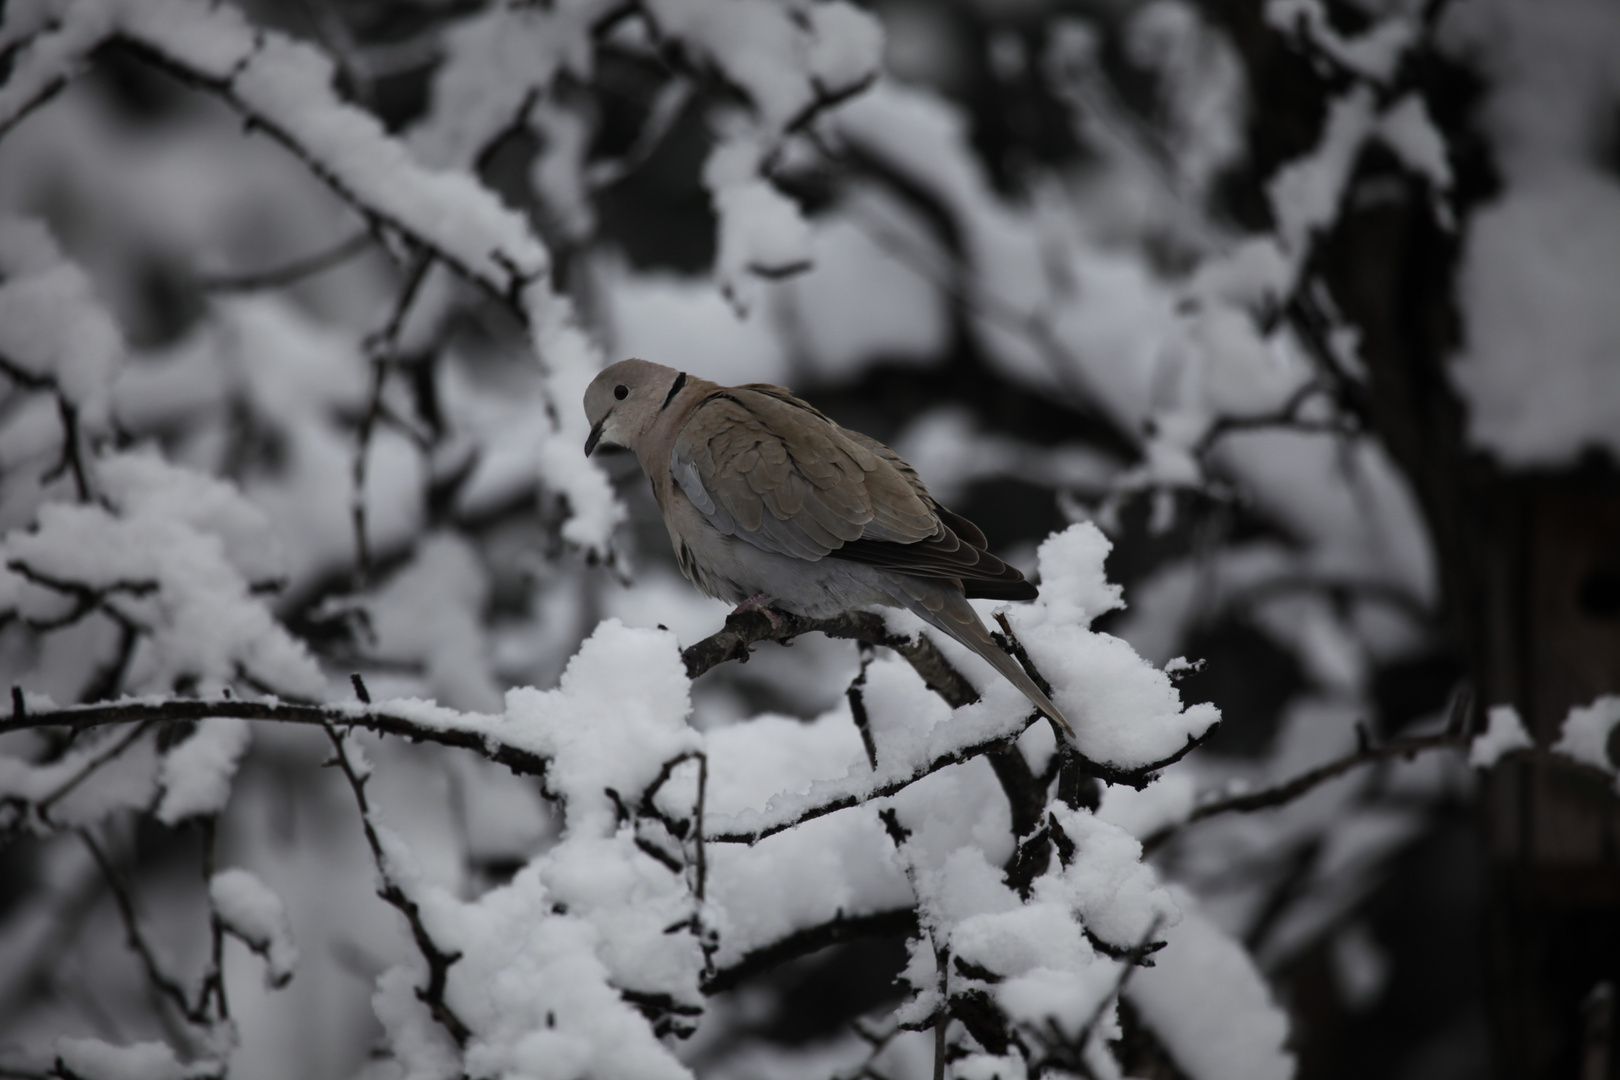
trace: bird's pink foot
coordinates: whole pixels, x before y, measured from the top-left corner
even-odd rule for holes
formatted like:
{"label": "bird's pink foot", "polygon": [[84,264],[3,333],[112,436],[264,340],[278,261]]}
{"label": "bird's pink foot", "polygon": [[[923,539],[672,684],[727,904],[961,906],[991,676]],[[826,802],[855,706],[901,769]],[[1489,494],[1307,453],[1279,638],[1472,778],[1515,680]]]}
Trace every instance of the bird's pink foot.
{"label": "bird's pink foot", "polygon": [[783,621],[780,615],[769,606],[774,598],[763,592],[758,592],[737,605],[731,614],[735,615],[750,611],[757,611],[765,615],[774,630],[779,630],[783,625]]}

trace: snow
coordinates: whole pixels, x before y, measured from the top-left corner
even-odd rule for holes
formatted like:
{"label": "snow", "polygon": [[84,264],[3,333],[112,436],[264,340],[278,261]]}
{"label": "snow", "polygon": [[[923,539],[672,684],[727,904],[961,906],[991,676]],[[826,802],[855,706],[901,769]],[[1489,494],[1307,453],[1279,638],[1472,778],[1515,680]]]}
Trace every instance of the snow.
{"label": "snow", "polygon": [[[112,29],[111,11],[101,4],[80,4],[74,18],[59,22],[41,17],[40,11],[34,20],[19,19],[16,36],[30,35],[13,60],[4,85],[0,87],[0,134],[4,134],[63,83],[78,73],[87,55],[104,41]],[[8,16],[6,30],[12,27]]]}
{"label": "snow", "polygon": [[1119,587],[1107,583],[1102,564],[1110,545],[1094,525],[1081,522],[1045,541],[1038,552],[1042,595],[1036,602],[1011,608],[1007,618],[1039,670],[1053,686],[1053,698],[1075,726],[1078,748],[1091,759],[1133,769],[1170,756],[1219,721],[1219,711],[1207,702],[1183,708],[1170,677],[1146,661],[1120,639],[1085,629],[1096,615],[1121,606]]}
{"label": "snow", "polygon": [[613,5],[605,0],[551,4],[545,7],[498,5],[453,25],[445,37],[446,57],[434,76],[429,112],[411,133],[410,144],[423,161],[437,168],[468,168],[485,146],[518,117],[521,104],[534,92],[549,92],[555,80],[564,73],[588,82],[593,70],[591,27]]}
{"label": "snow", "polygon": [[[663,631],[631,629],[609,619],[580,647],[555,690],[510,690],[502,717],[471,717],[419,705],[410,708],[423,722],[485,731],[490,737],[552,758],[545,784],[564,806],[563,839],[504,886],[467,903],[424,881],[402,839],[386,832],[389,870],[421,907],[425,924],[441,947],[462,956],[451,970],[448,1002],[474,1033],[465,1050],[465,1069],[483,1075],[685,1077],[686,1072],[654,1037],[645,1019],[619,995],[619,987],[698,1008],[702,955],[692,934],[668,930],[694,917],[688,883],[638,848],[633,827],[620,823],[618,806],[634,809],[667,762],[699,748],[699,735],[687,726],[688,684],[673,635]],[[415,994],[422,973],[409,963],[389,970],[379,980],[375,1009],[409,1068],[442,1071],[452,1049]]]}
{"label": "snow", "polygon": [[1182,1070],[1194,1080],[1288,1080],[1295,1072],[1295,1058],[1286,1048],[1288,1021],[1245,949],[1208,920],[1187,891],[1172,886],[1171,892],[1183,915],[1182,922],[1164,935],[1168,945],[1154,956],[1155,967],[1136,971],[1124,989],[1124,996],[1139,1012],[1145,1024],[1158,1036]]}
{"label": "snow", "polygon": [[[106,764],[96,765],[122,733],[110,730],[48,763],[36,765],[8,753],[0,753],[0,797],[37,805],[55,799],[48,809],[51,824],[61,828],[89,826],[118,811],[150,807],[157,789],[158,760],[150,739],[142,739]],[[37,706],[30,695],[29,707]],[[81,782],[80,776],[94,782]]]}
{"label": "snow", "polygon": [[247,721],[229,717],[210,717],[200,722],[191,736],[163,756],[158,783],[163,792],[156,811],[158,819],[171,827],[188,818],[218,814],[225,808],[240,759],[251,741],[251,728]]}
{"label": "snow", "polygon": [[410,563],[362,603],[374,639],[370,654],[379,661],[421,666],[428,695],[454,708],[491,712],[501,707],[501,692],[491,671],[490,650],[481,619],[491,589],[475,550],[458,534],[440,533],[426,536]]}
{"label": "snow", "polygon": [[232,90],[247,111],[287,134],[291,141],[332,175],[336,183],[386,220],[409,223],[431,246],[474,277],[502,290],[547,273],[550,258],[519,215],[504,206],[468,174],[429,171],[415,162],[403,145],[390,138],[369,114],[339,105],[331,89],[332,63],[314,49],[280,37],[268,36],[232,79]]}
{"label": "snow", "polygon": [[1487,729],[1473,738],[1469,745],[1468,758],[1469,765],[1476,768],[1491,768],[1506,754],[1517,750],[1531,748],[1534,744],[1517,711],[1512,705],[1495,705],[1487,710]]}
{"label": "snow", "polygon": [[1467,406],[1468,439],[1509,465],[1522,467],[1570,465],[1586,447],[1620,454],[1620,386],[1615,359],[1620,353],[1620,307],[1614,303],[1613,281],[1620,280],[1620,183],[1594,170],[1571,169],[1535,175],[1511,186],[1501,199],[1474,212],[1466,237],[1457,290],[1465,316],[1466,348],[1450,363],[1451,380]]}
{"label": "snow", "polygon": [[811,266],[811,228],[794,202],[759,175],[765,148],[747,137],[734,136],[715,145],[702,173],[720,222],[715,270],[721,289],[741,314],[750,310],[760,289],[750,276],[787,277]]}
{"label": "snow", "polygon": [[[108,603],[150,631],[150,648],[139,655],[131,681],[165,688],[184,676],[226,685],[242,672],[289,695],[321,696],[327,681],[304,644],[289,633],[254,594],[243,570],[258,569],[259,548],[238,535],[237,553],[251,564],[245,567],[235,564],[225,538],[255,514],[227,484],[129,453],[103,456],[107,504],[49,504],[40,508],[35,530],[10,533],[0,545],[8,561],[50,581],[71,582],[108,591]],[[44,585],[31,585],[23,592],[21,610],[44,615],[59,614],[66,601]]]}
{"label": "snow", "polygon": [[1559,740],[1551,747],[1554,752],[1610,773],[1616,772],[1616,765],[1609,752],[1609,744],[1615,726],[1620,723],[1620,695],[1601,695],[1586,705],[1571,708],[1562,725]]}
{"label": "snow", "polygon": [[1010,436],[980,429],[978,421],[967,409],[945,406],[922,413],[892,440],[892,447],[919,472],[935,499],[948,506],[964,496],[970,484],[1014,477],[1062,490],[1104,491],[1120,470],[1117,463],[1098,451],[1078,443],[1064,446],[1041,447]]}
{"label": "snow", "polygon": [[801,19],[784,6],[750,3],[745,0],[652,0],[644,7],[659,37],[677,39],[695,57],[717,68],[730,82],[748,94],[761,129],[775,138],[820,95],[840,95],[872,77],[881,55],[881,30],[873,17],[843,0],[829,0],[804,6]]}
{"label": "snow", "polygon": [[209,895],[214,912],[226,930],[247,944],[250,949],[264,957],[266,985],[273,988],[283,987],[291,980],[298,962],[298,951],[293,941],[290,926],[282,900],[251,872],[241,869],[227,869],[217,873],[209,880]]}
{"label": "snow", "polygon": [[1414,93],[1404,96],[1386,110],[1380,118],[1377,130],[1378,137],[1394,151],[1409,168],[1427,179],[1436,192],[1447,192],[1451,188],[1453,176],[1444,140],[1437,129],[1421,96]]}
{"label": "snow", "polygon": [[537,449],[538,474],[544,488],[563,497],[570,515],[560,530],[564,540],[604,559],[610,554],[612,532],[625,518],[625,511],[602,468],[582,455],[588,429],[581,404],[586,386],[603,365],[600,351],[578,324],[571,303],[537,283],[525,292],[524,303],[530,319],[530,342],[545,374],[547,411],[552,427]]}
{"label": "snow", "polygon": [[56,1040],[56,1057],[68,1074],[80,1080],[185,1080],[218,1074],[220,1067],[216,1062],[198,1062],[188,1065],[180,1064],[169,1045],[159,1042],[149,1042],[120,1046],[92,1038],[64,1038]]}
{"label": "snow", "polygon": [[1332,24],[1322,0],[1268,0],[1265,11],[1267,22],[1278,30],[1303,33],[1313,45],[1340,65],[1357,75],[1375,82],[1386,83],[1392,79],[1405,52],[1418,39],[1419,27],[1405,15],[1395,15],[1376,22],[1359,36],[1350,37],[1339,32]]}
{"label": "snow", "polygon": [[1469,440],[1513,468],[1570,464],[1589,446],[1615,453],[1620,444],[1613,418],[1620,409],[1620,381],[1613,378],[1614,357],[1620,346],[1620,314],[1607,287],[1620,273],[1620,190],[1607,155],[1620,88],[1614,57],[1620,49],[1620,10],[1606,0],[1569,0],[1528,6],[1497,0],[1481,0],[1447,13],[1439,31],[1445,51],[1482,71],[1489,89],[1480,117],[1504,183],[1498,199],[1475,212],[1464,245],[1458,288],[1466,347],[1451,361],[1451,380],[1467,407]]}
{"label": "snow", "polygon": [[111,384],[124,350],[122,335],[95,296],[91,282],[82,270],[63,259],[44,226],[33,219],[0,218],[0,356],[27,376],[54,386],[65,401],[79,408],[83,422],[98,428],[106,423]]}
{"label": "snow", "polygon": [[506,713],[493,732],[507,742],[554,759],[546,783],[567,802],[567,834],[611,837],[615,830],[615,812],[609,788],[628,804],[635,802],[669,760],[699,748],[698,733],[684,723],[690,707],[689,684],[674,635],[663,631],[627,628],[615,619],[603,622],[573,656],[556,689],[515,688],[506,694]]}
{"label": "snow", "polygon": [[665,274],[637,274],[618,264],[604,269],[610,353],[616,357],[639,357],[697,374],[724,385],[750,382],[783,383],[789,379],[787,356],[761,304],[741,315],[728,303],[715,284],[705,279],[687,279]]}
{"label": "snow", "polygon": [[1347,181],[1366,137],[1375,128],[1375,98],[1369,87],[1357,85],[1331,102],[1319,145],[1312,153],[1274,173],[1267,186],[1276,222],[1276,231],[1285,249],[1297,259],[1303,255],[1312,233],[1326,226],[1336,218]]}
{"label": "snow", "polygon": [[[773,288],[779,336],[798,343],[819,380],[835,381],[851,380],[873,361],[928,363],[948,345],[949,325],[945,299],[939,287],[901,255],[890,249],[889,235],[899,232],[901,245],[930,244],[923,227],[892,199],[856,194],[849,205],[812,221],[808,256],[811,267]],[[879,216],[882,228],[868,222]]]}
{"label": "snow", "polygon": [[1143,863],[1141,842],[1123,830],[1090,813],[1055,804],[1051,815],[1073,843],[1076,851],[1070,865],[1054,876],[1052,872],[1036,881],[1035,899],[1065,904],[1098,939],[1117,948],[1131,949],[1150,943],[1149,938],[1179,923],[1180,909],[1158,882],[1155,872]]}
{"label": "snow", "polygon": [[626,1080],[685,1080],[690,1074],[653,1035],[646,1021],[609,982],[609,971],[597,954],[599,931],[585,918],[560,912],[542,880],[540,864],[529,864],[507,884],[484,894],[476,903],[465,904],[434,888],[421,896],[440,946],[461,953],[450,974],[449,1002],[473,1033],[459,1061],[453,1045],[416,996],[419,974],[402,965],[381,976],[373,1004],[400,1057],[412,1075],[517,1075],[546,1080],[567,1080],[574,1077],[622,1077]]}
{"label": "snow", "polygon": [[1187,819],[1194,807],[1197,794],[1197,781],[1188,772],[1168,771],[1157,780],[1140,790],[1121,785],[1109,785],[1105,789],[1095,816],[1101,821],[1115,825],[1140,841],[1163,830],[1180,824]]}

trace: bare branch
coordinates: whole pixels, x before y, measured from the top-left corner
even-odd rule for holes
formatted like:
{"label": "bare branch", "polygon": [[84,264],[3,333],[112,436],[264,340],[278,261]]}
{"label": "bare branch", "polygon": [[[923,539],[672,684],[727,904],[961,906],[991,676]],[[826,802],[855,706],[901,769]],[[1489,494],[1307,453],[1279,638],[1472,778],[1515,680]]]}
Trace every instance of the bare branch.
{"label": "bare branch", "polygon": [[1465,688],[1455,694],[1446,729],[1437,734],[1396,739],[1375,747],[1368,742],[1364,730],[1358,730],[1358,748],[1353,752],[1311,769],[1283,783],[1252,792],[1215,799],[1196,807],[1184,822],[1157,831],[1143,841],[1144,853],[1150,852],[1165,842],[1178,829],[1221,814],[1253,811],[1285,805],[1323,784],[1361,766],[1396,758],[1410,759],[1420,753],[1438,749],[1467,750],[1471,739],[1466,728],[1472,694]]}
{"label": "bare branch", "polygon": [[193,1007],[184,988],[177,979],[164,971],[140,924],[131,893],[111,859],[87,828],[78,833],[100,870],[113,898],[125,931],[127,944],[139,959],[150,984],[189,1024],[211,1030],[216,1022],[200,1005]]}
{"label": "bare branch", "polygon": [[846,916],[841,912],[829,921],[798,930],[776,941],[752,950],[733,963],[716,971],[703,982],[702,990],[707,995],[725,992],[786,962],[844,942],[866,938],[914,935],[917,929],[916,912],[910,906],[858,916]]}
{"label": "bare branch", "polygon": [[473,723],[463,727],[425,725],[419,716],[392,711],[386,706],[319,705],[271,700],[267,701],[226,698],[142,698],[44,711],[32,711],[0,718],[0,735],[17,731],[59,726],[78,731],[106,725],[168,721],[198,721],[211,717],[230,717],[250,720],[341,727],[358,727],[384,734],[467,749],[523,775],[544,776],[549,762],[545,757],[502,741],[499,736]]}
{"label": "bare branch", "polygon": [[367,408],[361,419],[351,470],[351,516],[356,548],[356,585],[362,589],[370,582],[372,561],[369,541],[365,490],[370,448],[376,425],[383,410],[383,396],[390,369],[396,359],[400,335],[411,308],[433,264],[433,256],[425,252],[416,254],[387,322],[381,330],[367,341],[371,373],[371,380]]}
{"label": "bare branch", "polygon": [[224,273],[202,276],[196,284],[204,292],[225,294],[261,291],[282,288],[340,265],[364,251],[373,243],[374,237],[368,230],[362,230],[323,250],[264,270],[232,274]]}
{"label": "bare branch", "polygon": [[912,637],[891,632],[880,614],[868,611],[850,611],[825,619],[810,619],[777,610],[775,623],[761,611],[732,612],[722,630],[682,651],[688,677],[694,679],[728,660],[745,662],[754,644],[763,641],[788,642],[804,633],[819,632],[833,638],[848,639],[891,648],[904,657],[932,689],[954,708],[976,701],[979,696],[968,681],[946,659],[926,636]]}
{"label": "bare branch", "polygon": [[470,1030],[445,1000],[449,968],[460,959],[461,953],[444,953],[427,931],[418,906],[390,871],[390,865],[375,826],[366,790],[367,777],[360,774],[347,754],[344,738],[331,723],[323,727],[334,747],[333,760],[348,781],[358,806],[363,829],[382,883],[378,895],[406,918],[413,940],[428,966],[428,985],[416,988],[416,996],[459,1046],[464,1047],[471,1036]]}

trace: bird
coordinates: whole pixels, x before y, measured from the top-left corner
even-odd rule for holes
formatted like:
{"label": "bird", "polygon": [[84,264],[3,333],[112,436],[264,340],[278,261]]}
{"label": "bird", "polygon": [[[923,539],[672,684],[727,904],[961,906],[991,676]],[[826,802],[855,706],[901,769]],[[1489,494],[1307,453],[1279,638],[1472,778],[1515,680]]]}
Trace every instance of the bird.
{"label": "bird", "polygon": [[585,456],[602,446],[633,451],[647,477],[683,574],[702,592],[746,610],[781,611],[808,618],[827,618],[848,610],[880,606],[904,608],[982,657],[1073,741],[1075,732],[1066,717],[1009,653],[998,646],[967,599],[1033,600],[1039,590],[1016,569],[988,552],[986,536],[974,523],[938,504],[912,466],[878,440],[841,426],[783,387],[762,383],[724,386],[648,360],[630,358],[608,365],[588,385],[582,402],[590,428]]}

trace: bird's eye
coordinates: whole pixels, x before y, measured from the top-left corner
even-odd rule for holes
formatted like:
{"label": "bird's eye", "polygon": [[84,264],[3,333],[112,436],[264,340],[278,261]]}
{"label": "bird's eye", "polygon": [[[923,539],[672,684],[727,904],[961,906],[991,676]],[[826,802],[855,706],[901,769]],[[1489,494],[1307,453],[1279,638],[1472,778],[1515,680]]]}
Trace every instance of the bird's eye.
{"label": "bird's eye", "polygon": [[613,392],[615,399],[623,401],[628,396],[629,390],[626,385],[616,385]]}

